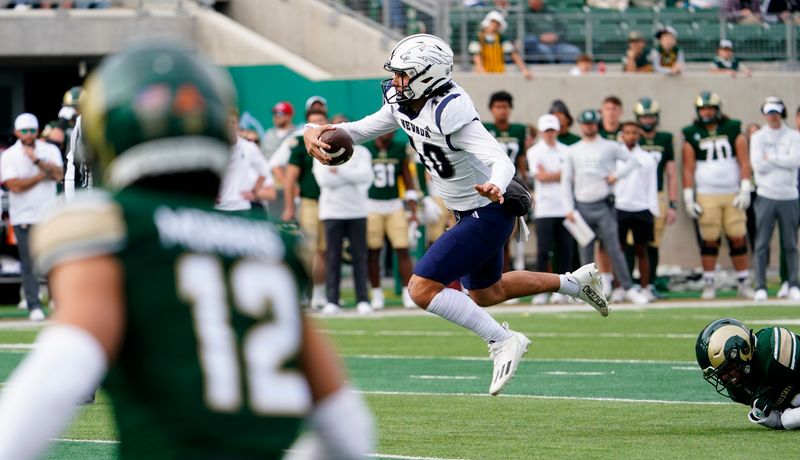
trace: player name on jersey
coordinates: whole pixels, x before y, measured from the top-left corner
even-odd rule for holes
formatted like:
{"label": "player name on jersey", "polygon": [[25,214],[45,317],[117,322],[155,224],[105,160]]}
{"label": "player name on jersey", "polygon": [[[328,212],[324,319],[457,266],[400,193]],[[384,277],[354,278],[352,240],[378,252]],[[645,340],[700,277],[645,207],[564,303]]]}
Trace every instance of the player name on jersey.
{"label": "player name on jersey", "polygon": [[[281,238],[265,223],[232,216],[185,208],[173,209],[163,205],[154,211],[154,222],[157,228],[162,246],[167,247],[180,246],[199,252],[218,252],[230,257],[250,256],[278,260],[283,258],[285,250]],[[203,228],[204,232],[197,232],[196,228]]]}
{"label": "player name on jersey", "polygon": [[431,138],[429,128],[422,128],[408,121],[403,119],[399,119],[399,120],[403,127],[406,131],[410,131],[418,135],[425,137],[429,139]]}

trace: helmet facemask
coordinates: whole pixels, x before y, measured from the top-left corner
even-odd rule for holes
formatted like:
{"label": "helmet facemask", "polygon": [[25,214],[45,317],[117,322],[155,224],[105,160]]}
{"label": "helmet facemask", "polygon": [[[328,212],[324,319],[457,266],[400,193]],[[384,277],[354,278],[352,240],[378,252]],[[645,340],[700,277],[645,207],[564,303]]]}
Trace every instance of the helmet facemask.
{"label": "helmet facemask", "polygon": [[741,323],[731,318],[725,318],[713,322],[703,330],[699,336],[696,345],[697,360],[703,372],[704,379],[712,385],[719,394],[735,400],[733,395],[746,392],[752,383],[749,378],[752,369],[754,352],[752,332]]}
{"label": "helmet facemask", "polygon": [[745,340],[739,337],[728,339],[740,342],[734,345],[726,345],[726,357],[722,364],[718,365],[716,368],[711,366],[703,370],[704,379],[712,385],[719,394],[730,398],[730,390],[743,388],[751,371],[750,357],[751,355],[751,347]]}
{"label": "helmet facemask", "polygon": [[[452,80],[453,54],[449,46],[439,38],[431,35],[419,34],[407,37],[396,44],[384,66],[385,70],[394,74],[394,78],[382,81],[382,90],[386,102],[407,105],[412,101],[422,99],[430,96]],[[409,79],[403,86],[395,87],[394,82],[398,76]],[[389,94],[392,89],[394,94]]]}

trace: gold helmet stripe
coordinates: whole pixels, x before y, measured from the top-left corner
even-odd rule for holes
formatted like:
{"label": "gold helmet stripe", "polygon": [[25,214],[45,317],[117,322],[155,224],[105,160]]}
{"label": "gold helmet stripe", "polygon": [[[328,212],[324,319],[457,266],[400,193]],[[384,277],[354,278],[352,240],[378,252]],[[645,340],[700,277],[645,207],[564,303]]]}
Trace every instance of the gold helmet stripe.
{"label": "gold helmet stripe", "polygon": [[[749,343],[749,336],[741,327],[729,324],[721,327],[713,333],[709,339],[708,350],[708,355],[710,363],[715,369],[724,363],[727,358],[725,354],[725,346],[729,339],[734,336],[738,336],[744,339]],[[750,354],[746,355],[741,354],[740,359],[744,361],[749,361],[752,354],[752,350],[750,350]]]}

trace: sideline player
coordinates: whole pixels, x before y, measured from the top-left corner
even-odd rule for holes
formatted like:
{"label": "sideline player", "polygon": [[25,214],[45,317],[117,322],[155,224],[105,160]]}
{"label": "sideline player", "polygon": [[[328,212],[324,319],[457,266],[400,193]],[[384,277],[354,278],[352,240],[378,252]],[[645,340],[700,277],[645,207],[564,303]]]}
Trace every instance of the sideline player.
{"label": "sideline player", "polygon": [[[211,208],[231,150],[228,118],[234,98],[233,86],[224,74],[191,51],[166,43],[139,44],[105,60],[88,82],[88,98],[83,103],[84,127],[88,150],[105,171],[104,184],[113,192],[87,195],[56,211],[36,230],[34,247],[40,266],[49,272],[53,293],[60,301],[54,324],[39,334],[34,350],[15,371],[0,400],[0,459],[34,458],[66,426],[75,405],[105,377],[104,386],[113,402],[122,458],[278,458],[293,443],[306,418],[333,457],[361,458],[373,449],[373,423],[363,401],[343,384],[342,369],[328,345],[302,316],[297,296],[308,278],[291,236],[264,220],[221,213]],[[136,110],[142,100],[148,101],[147,110]]]}
{"label": "sideline player", "polygon": [[748,417],[748,421],[768,428],[794,430],[800,428],[800,354],[796,353],[798,345],[798,336],[787,329],[780,327],[767,327],[755,333],[738,320],[731,318],[722,318],[711,323],[702,330],[696,341],[696,359],[703,372],[704,379],[714,386],[717,392],[751,408]]}
{"label": "sideline player", "polygon": [[[504,244],[513,230],[517,216],[527,214],[531,197],[521,184],[512,181],[514,166],[508,156],[481,123],[472,100],[452,79],[453,53],[448,44],[433,35],[419,34],[407,37],[396,44],[383,68],[394,75],[381,85],[386,103],[375,113],[358,121],[332,126],[309,126],[304,135],[309,152],[322,162],[327,164],[329,157],[322,149],[330,147],[319,140],[320,134],[329,129],[345,129],[357,144],[394,130],[399,126],[405,131],[446,204],[457,215],[458,223],[440,237],[417,263],[409,285],[410,296],[418,306],[472,331],[488,342],[494,365],[490,394],[497,395],[514,374],[521,358],[531,340],[499,323],[480,307],[494,305],[510,299],[546,292],[558,292],[582,299],[606,316],[609,310],[594,265],[589,263],[572,274],[561,275],[521,271],[502,273]],[[469,295],[445,286],[458,278],[469,291]]]}

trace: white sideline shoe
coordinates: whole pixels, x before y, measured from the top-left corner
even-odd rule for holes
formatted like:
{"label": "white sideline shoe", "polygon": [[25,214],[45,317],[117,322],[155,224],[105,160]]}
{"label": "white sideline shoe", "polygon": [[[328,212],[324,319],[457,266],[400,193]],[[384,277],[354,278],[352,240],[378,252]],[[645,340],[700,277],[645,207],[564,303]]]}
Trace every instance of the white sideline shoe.
{"label": "white sideline shoe", "polygon": [[567,303],[568,299],[564,294],[561,294],[556,292],[551,294],[549,301],[552,304],[560,304]]}
{"label": "white sideline shoe", "polygon": [[786,281],[781,284],[780,288],[777,293],[777,298],[782,299],[788,298],[789,294],[789,285]]}
{"label": "white sideline shoe", "polygon": [[706,300],[711,300],[715,299],[716,295],[716,290],[714,286],[707,286],[703,288],[701,295],[701,299]]}
{"label": "white sideline shoe", "polygon": [[625,293],[625,298],[631,302],[637,305],[641,305],[648,304],[649,302],[646,296],[640,292],[637,288],[631,286]]}
{"label": "white sideline shoe", "polygon": [[413,300],[410,295],[408,288],[404,287],[401,294],[402,298],[403,307],[406,309],[414,309],[418,308],[418,307]]}
{"label": "white sideline shoe", "polygon": [[750,300],[754,299],[755,294],[752,288],[745,282],[738,284],[737,291],[737,295],[741,298]]}
{"label": "white sideline shoe", "polygon": [[521,333],[513,331],[508,328],[508,324],[504,322],[503,326],[512,335],[504,340],[488,344],[490,356],[493,360],[493,376],[489,391],[490,395],[498,395],[504,387],[513,377],[516,371],[522,356],[526,353],[531,341]]}
{"label": "white sideline shoe", "polygon": [[790,287],[788,293],[788,298],[793,301],[797,302],[800,301],[800,288],[796,287]]}
{"label": "white sideline shoe", "polygon": [[538,293],[540,294],[536,294],[533,298],[533,304],[536,305],[543,305],[547,303],[548,301],[549,295],[546,293]]}
{"label": "white sideline shoe", "polygon": [[332,303],[326,303],[322,309],[321,308],[321,313],[324,315],[334,315],[338,314],[341,310],[341,308],[339,305]]}
{"label": "white sideline shoe", "polygon": [[357,302],[356,309],[359,315],[366,315],[370,314],[374,311],[373,310],[369,303],[365,301]]}
{"label": "white sideline shoe", "polygon": [[36,308],[32,310],[31,310],[29,314],[29,318],[31,321],[38,322],[44,321],[47,318],[41,308]]}
{"label": "white sideline shoe", "polygon": [[372,291],[372,297],[370,303],[371,309],[383,309],[385,305],[385,301],[384,294],[381,288],[373,288]]}
{"label": "white sideline shoe", "polygon": [[623,288],[619,287],[618,287],[611,292],[610,301],[613,303],[621,303],[625,302],[626,292]]}
{"label": "white sideline shoe", "polygon": [[768,294],[766,290],[764,289],[758,289],[757,291],[756,289],[754,296],[753,295],[753,300],[757,302],[763,302],[767,300],[768,298]]}
{"label": "white sideline shoe", "polygon": [[585,302],[597,310],[604,317],[609,315],[608,303],[604,294],[603,287],[598,270],[594,263],[590,263],[581,267],[573,273],[567,273],[567,278],[579,284],[579,292],[577,298]]}

